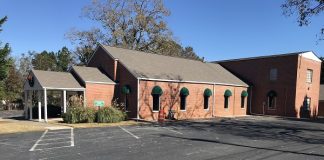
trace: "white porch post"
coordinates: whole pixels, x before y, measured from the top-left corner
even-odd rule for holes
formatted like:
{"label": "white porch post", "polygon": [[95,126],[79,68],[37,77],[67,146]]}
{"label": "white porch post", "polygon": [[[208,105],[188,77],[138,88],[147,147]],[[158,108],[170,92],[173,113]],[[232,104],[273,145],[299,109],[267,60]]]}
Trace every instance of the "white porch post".
{"label": "white porch post", "polygon": [[37,91],[38,95],[38,120],[40,123],[42,119],[41,116],[41,91],[39,90]]}
{"label": "white porch post", "polygon": [[46,123],[47,121],[47,91],[45,87],[44,89],[44,119]]}
{"label": "white porch post", "polygon": [[32,120],[33,118],[32,105],[32,98],[31,94],[32,96],[32,91],[28,91],[28,98],[27,102],[29,106],[29,113],[30,115],[29,119]]}
{"label": "white porch post", "polygon": [[24,92],[24,113],[25,119],[28,119],[28,96],[27,98],[28,95],[26,89]]}
{"label": "white porch post", "polygon": [[67,105],[66,100],[66,90],[64,90],[63,93],[63,113],[66,113],[66,109]]}

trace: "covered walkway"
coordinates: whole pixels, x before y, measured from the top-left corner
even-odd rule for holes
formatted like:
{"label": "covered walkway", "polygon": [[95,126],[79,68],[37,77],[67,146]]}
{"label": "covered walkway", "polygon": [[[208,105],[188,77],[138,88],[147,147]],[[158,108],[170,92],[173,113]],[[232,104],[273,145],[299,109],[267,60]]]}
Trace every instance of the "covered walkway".
{"label": "covered walkway", "polygon": [[[38,107],[38,121],[43,121],[42,117],[43,117],[45,122],[49,121],[48,120],[48,114],[47,110],[48,106],[48,91],[61,91],[61,100],[62,98],[61,104],[62,112],[65,113],[67,109],[67,102],[68,98],[67,95],[71,95],[77,93],[79,93],[83,101],[83,104],[85,104],[85,88],[80,85],[78,81],[74,78],[72,74],[67,72],[56,72],[48,71],[32,70],[29,75],[24,85],[24,104],[25,118],[32,120],[33,118],[33,107]],[[44,111],[44,115],[42,116],[42,107]],[[29,115],[28,113],[29,110]]]}

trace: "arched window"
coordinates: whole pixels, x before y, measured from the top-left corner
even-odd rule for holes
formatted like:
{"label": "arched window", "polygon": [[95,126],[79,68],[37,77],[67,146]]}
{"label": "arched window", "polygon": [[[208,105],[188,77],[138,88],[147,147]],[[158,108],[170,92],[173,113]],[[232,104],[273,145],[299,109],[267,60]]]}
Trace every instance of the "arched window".
{"label": "arched window", "polygon": [[245,108],[245,100],[248,95],[248,92],[244,90],[243,92],[242,90],[241,97],[241,108]]}
{"label": "arched window", "polygon": [[229,106],[229,99],[231,95],[232,97],[232,92],[231,91],[227,89],[224,94],[224,108],[226,108],[226,110]]}
{"label": "arched window", "polygon": [[163,93],[162,89],[160,88],[162,87],[156,86],[154,87],[153,88],[151,94],[153,98],[153,111],[159,111],[160,109],[160,97]]}
{"label": "arched window", "polygon": [[276,101],[277,93],[274,91],[272,90],[268,92],[267,97],[268,101],[267,99],[268,103],[266,104],[268,104],[268,108],[271,109],[275,109],[276,107]]}
{"label": "arched window", "polygon": [[189,90],[185,87],[183,87],[180,91],[180,110],[186,110],[186,99],[189,94]]}
{"label": "arched window", "polygon": [[124,85],[122,88],[122,92],[121,90],[122,94],[126,95],[125,96],[125,100],[124,102],[125,108],[125,110],[128,110],[128,96],[131,92],[131,87],[128,85]]}
{"label": "arched window", "polygon": [[204,109],[208,109],[209,107],[209,97],[212,95],[212,91],[211,90],[207,88],[206,90],[205,88],[204,95]]}

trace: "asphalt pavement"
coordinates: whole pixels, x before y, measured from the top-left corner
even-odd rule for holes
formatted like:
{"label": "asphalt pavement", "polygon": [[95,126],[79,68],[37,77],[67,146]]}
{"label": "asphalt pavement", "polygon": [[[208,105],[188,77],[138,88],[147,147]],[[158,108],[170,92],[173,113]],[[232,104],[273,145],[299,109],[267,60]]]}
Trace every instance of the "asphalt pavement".
{"label": "asphalt pavement", "polygon": [[0,159],[88,159],[144,159],[142,160],[177,159],[266,159],[285,160],[324,159],[324,124],[320,122],[312,122],[248,116],[244,118],[230,119],[221,118],[206,120],[168,122],[164,125],[152,124],[146,125],[110,127],[79,129],[58,128],[50,129],[44,132],[35,132],[0,135]]}

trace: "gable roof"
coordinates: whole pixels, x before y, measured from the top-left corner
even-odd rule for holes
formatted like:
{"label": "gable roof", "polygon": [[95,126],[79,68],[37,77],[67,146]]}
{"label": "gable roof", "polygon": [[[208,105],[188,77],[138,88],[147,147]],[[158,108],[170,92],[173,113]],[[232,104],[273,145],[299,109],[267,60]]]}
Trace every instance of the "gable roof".
{"label": "gable roof", "polygon": [[217,84],[231,85],[242,86],[248,86],[248,85],[218,64],[206,63],[199,61],[180,58],[149,53],[132,50],[113,47],[101,45],[106,51],[109,54],[115,59],[117,59],[137,78],[143,79],[166,80],[172,80],[186,82],[191,82]]}
{"label": "gable roof", "polygon": [[70,73],[66,72],[62,72],[46,71],[36,70],[32,70],[31,72],[35,77],[34,81],[38,81],[38,82],[42,88],[61,89],[84,89]]}
{"label": "gable roof", "polygon": [[277,54],[262,56],[252,57],[244,58],[232,59],[226,60],[214,61],[211,63],[221,63],[228,62],[239,61],[250,60],[259,59],[270,58],[286,56],[300,55],[304,57],[305,58],[307,58],[315,61],[322,62],[319,58],[314,52],[310,51],[301,51],[299,52],[295,52],[283,54]]}
{"label": "gable roof", "polygon": [[109,78],[97,68],[93,67],[74,66],[72,68],[76,73],[84,82],[93,83],[99,83],[110,84],[114,84],[116,83]]}

